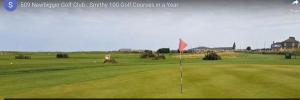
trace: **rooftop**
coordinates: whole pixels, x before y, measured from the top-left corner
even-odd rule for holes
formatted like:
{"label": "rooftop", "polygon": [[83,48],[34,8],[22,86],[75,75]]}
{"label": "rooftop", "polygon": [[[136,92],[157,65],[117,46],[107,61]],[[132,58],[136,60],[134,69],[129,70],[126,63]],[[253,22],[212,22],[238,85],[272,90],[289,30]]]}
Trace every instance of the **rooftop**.
{"label": "rooftop", "polygon": [[282,42],[300,42],[296,40],[295,37],[290,37],[286,40]]}

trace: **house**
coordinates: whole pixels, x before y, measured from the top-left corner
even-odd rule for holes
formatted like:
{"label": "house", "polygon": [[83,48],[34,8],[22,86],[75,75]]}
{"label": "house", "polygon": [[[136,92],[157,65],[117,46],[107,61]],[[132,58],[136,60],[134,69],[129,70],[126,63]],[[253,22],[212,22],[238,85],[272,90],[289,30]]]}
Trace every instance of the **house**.
{"label": "house", "polygon": [[120,52],[131,52],[133,50],[128,48],[127,48],[123,48],[118,50]]}
{"label": "house", "polygon": [[188,49],[194,53],[202,52],[211,51],[234,51],[236,48],[236,46],[235,41],[232,47],[216,47],[212,48],[201,46],[203,47],[199,47]]}
{"label": "house", "polygon": [[187,51],[189,51],[193,52],[193,53],[207,51],[211,49],[208,47],[201,46],[199,47],[192,48]]}
{"label": "house", "polygon": [[300,48],[300,44],[299,41],[296,40],[295,37],[289,37],[289,38],[281,42],[273,42],[272,46],[271,44],[271,49],[274,51],[280,51],[289,50],[296,49]]}
{"label": "house", "polygon": [[216,48],[212,48],[212,50],[221,51],[229,51],[234,50],[233,47],[214,47]]}
{"label": "house", "polygon": [[136,53],[140,53],[146,51],[142,49],[135,49],[125,48],[121,48],[123,49],[119,49],[118,52],[123,52],[128,53],[129,52]]}

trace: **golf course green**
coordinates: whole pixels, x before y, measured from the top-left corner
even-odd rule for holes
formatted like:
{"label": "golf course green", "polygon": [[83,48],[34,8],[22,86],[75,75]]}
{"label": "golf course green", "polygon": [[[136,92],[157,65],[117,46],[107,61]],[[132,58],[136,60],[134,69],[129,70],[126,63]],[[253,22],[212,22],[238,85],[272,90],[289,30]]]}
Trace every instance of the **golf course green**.
{"label": "golf course green", "polygon": [[96,52],[77,52],[69,53],[70,58],[62,59],[57,59],[55,52],[49,52],[32,53],[28,52],[22,54],[31,56],[31,59],[15,59],[16,53],[10,53],[0,54],[0,99],[7,98],[99,98],[300,98],[300,59],[285,59],[283,55],[267,55],[257,54],[239,53],[221,54],[222,60],[214,61],[205,61],[201,59],[201,55],[183,54],[183,94],[180,93],[180,75],[178,54],[166,54],[166,60],[141,59],[137,53],[111,53],[112,57],[119,63],[115,64],[103,64],[104,56],[108,53]]}

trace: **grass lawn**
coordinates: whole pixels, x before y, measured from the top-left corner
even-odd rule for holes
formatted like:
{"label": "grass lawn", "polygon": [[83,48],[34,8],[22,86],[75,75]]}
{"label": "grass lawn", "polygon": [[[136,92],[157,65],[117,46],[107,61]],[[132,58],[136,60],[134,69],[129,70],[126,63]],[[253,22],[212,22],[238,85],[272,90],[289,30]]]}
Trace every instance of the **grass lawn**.
{"label": "grass lawn", "polygon": [[300,98],[300,59],[285,60],[283,56],[275,55],[265,55],[237,53],[231,54],[221,54],[224,60],[214,61],[202,61],[199,56],[191,55],[184,55],[183,68],[184,66],[184,93],[180,95],[180,79],[178,55],[167,55],[167,60],[162,60],[140,59],[138,54],[113,53],[112,56],[120,63],[116,64],[103,64],[102,62],[105,54],[101,53],[70,53],[70,59],[55,59],[55,53],[25,53],[25,55],[31,55],[32,60],[15,60],[14,57],[15,54],[10,53],[0,55],[0,99],[6,97],[39,97],[62,98],[121,98],[283,98]]}

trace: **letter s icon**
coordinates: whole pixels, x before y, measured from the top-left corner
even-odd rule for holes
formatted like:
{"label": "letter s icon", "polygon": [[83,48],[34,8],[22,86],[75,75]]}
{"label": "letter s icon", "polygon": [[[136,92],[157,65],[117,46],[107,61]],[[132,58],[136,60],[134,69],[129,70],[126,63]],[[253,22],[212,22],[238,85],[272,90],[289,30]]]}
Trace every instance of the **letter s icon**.
{"label": "letter s icon", "polygon": [[15,0],[4,0],[4,1],[3,5],[6,10],[11,12],[15,10],[17,7],[17,1]]}

